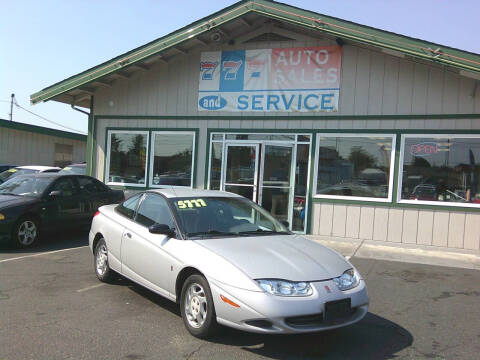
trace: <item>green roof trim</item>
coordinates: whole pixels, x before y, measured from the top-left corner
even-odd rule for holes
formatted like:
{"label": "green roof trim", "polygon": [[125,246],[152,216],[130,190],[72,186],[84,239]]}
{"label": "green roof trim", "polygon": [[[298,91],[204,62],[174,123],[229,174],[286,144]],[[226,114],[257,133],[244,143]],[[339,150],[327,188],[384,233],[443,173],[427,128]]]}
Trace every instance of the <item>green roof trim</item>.
{"label": "green roof trim", "polygon": [[396,51],[418,58],[468,71],[480,73],[480,55],[473,53],[401,35],[302,9],[282,3],[265,0],[243,0],[167,35],[130,51],[92,68],[59,82],[31,95],[31,103],[33,104],[51,99],[58,95],[62,94],[145,59],[219,26],[251,12],[268,17],[349,40]]}
{"label": "green roof trim", "polygon": [[4,119],[0,119],[0,128],[7,128],[15,130],[23,131],[40,134],[71,139],[76,140],[83,141],[87,142],[87,135],[85,135],[54,129],[33,125],[29,124],[10,121]]}

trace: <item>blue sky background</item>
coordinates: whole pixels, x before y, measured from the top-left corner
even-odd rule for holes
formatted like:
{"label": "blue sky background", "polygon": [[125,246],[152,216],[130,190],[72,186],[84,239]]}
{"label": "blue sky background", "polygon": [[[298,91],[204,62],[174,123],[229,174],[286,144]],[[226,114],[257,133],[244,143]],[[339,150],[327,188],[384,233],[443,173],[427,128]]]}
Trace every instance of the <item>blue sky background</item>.
{"label": "blue sky background", "polygon": [[[8,119],[10,94],[15,93],[18,104],[46,118],[83,132],[87,131],[87,118],[64,104],[50,102],[30,106],[29,101],[30,94],[164,35],[236,2],[215,0],[206,1],[190,0],[165,1],[143,0],[130,1],[118,0],[84,0],[80,1],[54,0],[1,0],[0,5],[2,15],[0,25],[0,119]],[[287,4],[367,25],[473,52],[480,53],[480,0],[284,0]],[[14,107],[13,121],[63,129]]]}

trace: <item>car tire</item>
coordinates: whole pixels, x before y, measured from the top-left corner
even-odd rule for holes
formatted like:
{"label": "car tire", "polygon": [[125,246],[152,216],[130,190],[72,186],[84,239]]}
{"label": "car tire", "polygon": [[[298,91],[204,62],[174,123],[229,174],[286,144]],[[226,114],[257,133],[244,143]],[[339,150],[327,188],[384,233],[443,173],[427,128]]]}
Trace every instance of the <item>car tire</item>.
{"label": "car tire", "polygon": [[194,274],[187,278],[182,287],[180,305],[181,314],[185,325],[188,331],[195,337],[205,339],[210,337],[215,334],[218,328],[213,300],[208,282],[202,275]]}
{"label": "car tire", "polygon": [[97,243],[94,252],[94,265],[95,273],[97,277],[100,281],[108,283],[112,282],[115,278],[115,274],[113,270],[109,267],[108,258],[108,249],[105,241],[102,237]]}
{"label": "car tire", "polygon": [[12,231],[12,239],[15,247],[22,248],[27,248],[32,246],[37,243],[40,235],[39,224],[35,218],[31,217],[24,217],[17,221]]}

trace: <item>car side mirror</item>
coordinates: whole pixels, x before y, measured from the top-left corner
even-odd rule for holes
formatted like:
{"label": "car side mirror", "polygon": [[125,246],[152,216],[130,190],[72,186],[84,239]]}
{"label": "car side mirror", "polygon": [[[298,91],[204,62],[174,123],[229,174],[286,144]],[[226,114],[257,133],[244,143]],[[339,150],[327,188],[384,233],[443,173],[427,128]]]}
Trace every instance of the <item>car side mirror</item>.
{"label": "car side mirror", "polygon": [[285,220],[281,221],[282,226],[283,224],[288,230],[289,226],[289,222]]}
{"label": "car side mirror", "polygon": [[169,237],[174,237],[176,233],[175,234],[175,229],[170,228],[168,225],[164,224],[156,224],[158,223],[151,225],[149,228],[149,232],[153,234],[161,234],[165,235]]}
{"label": "car side mirror", "polygon": [[49,197],[58,197],[63,195],[63,191],[61,190],[54,190],[49,193]]}

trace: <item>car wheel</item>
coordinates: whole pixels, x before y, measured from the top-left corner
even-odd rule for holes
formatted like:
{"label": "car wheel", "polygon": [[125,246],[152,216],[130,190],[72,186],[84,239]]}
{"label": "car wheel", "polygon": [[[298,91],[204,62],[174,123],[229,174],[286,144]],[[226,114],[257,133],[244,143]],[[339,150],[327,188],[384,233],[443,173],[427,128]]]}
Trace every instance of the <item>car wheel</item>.
{"label": "car wheel", "polygon": [[40,234],[39,229],[38,222],[34,219],[29,217],[25,217],[18,221],[14,227],[12,236],[15,244],[17,247],[24,248],[31,247],[38,239]]}
{"label": "car wheel", "polygon": [[94,252],[94,266],[96,275],[99,280],[103,282],[109,282],[113,281],[115,276],[114,271],[110,269],[108,261],[108,251],[106,243],[103,238],[97,242]]}
{"label": "car wheel", "polygon": [[214,334],[218,327],[216,320],[216,315],[213,300],[208,282],[203,276],[194,274],[187,278],[182,288],[180,304],[181,314],[187,330],[194,336],[200,338],[207,338]]}

